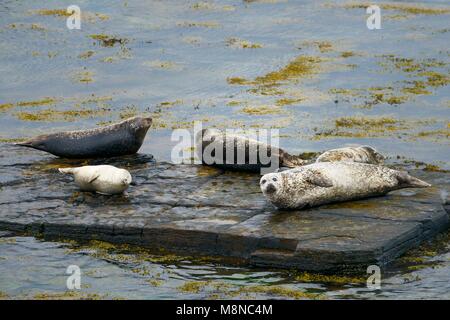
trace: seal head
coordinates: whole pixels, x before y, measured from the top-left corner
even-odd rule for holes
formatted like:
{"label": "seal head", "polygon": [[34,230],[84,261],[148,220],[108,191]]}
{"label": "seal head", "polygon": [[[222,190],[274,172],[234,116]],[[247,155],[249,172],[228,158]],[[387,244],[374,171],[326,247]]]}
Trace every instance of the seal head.
{"label": "seal head", "polygon": [[266,197],[270,198],[275,200],[279,194],[283,193],[283,188],[282,177],[280,174],[276,173],[271,173],[264,175],[260,180],[260,186],[263,193]]}
{"label": "seal head", "polygon": [[380,153],[374,148],[369,146],[361,146],[360,148],[366,152],[368,156],[368,158],[372,160],[371,163],[378,164],[382,164],[386,158],[385,156],[384,156]]}
{"label": "seal head", "polygon": [[290,171],[294,171],[296,169],[290,169],[292,170],[283,171],[283,173],[271,173],[263,176],[260,181],[260,187],[265,197],[276,206],[282,208],[295,208],[300,209],[306,207],[311,206],[313,198],[310,196],[322,193],[320,189],[333,187],[333,181],[324,175],[320,171],[314,170],[304,170],[304,174],[295,176],[295,180],[289,178]]}

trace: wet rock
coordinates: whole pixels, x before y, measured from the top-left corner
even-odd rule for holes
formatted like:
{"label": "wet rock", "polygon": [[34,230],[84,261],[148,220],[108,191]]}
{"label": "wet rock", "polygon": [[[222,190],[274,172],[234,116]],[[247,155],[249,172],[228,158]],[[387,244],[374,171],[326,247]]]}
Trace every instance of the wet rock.
{"label": "wet rock", "polygon": [[[259,189],[259,175],[205,169],[201,166],[159,163],[150,156],[138,155],[109,159],[108,164],[128,169],[136,182],[125,195],[107,196],[80,192],[71,179],[57,173],[56,168],[63,165],[86,164],[85,160],[67,162],[32,150],[25,155],[16,147],[4,145],[0,161],[0,172],[11,177],[0,181],[0,230],[38,234],[50,239],[55,238],[91,239],[144,246],[155,250],[179,253],[237,258],[252,265],[287,268],[326,272],[348,272],[364,270],[371,264],[384,266],[409,249],[432,237],[449,226],[449,206],[442,205],[442,193],[448,193],[450,173],[417,171],[412,174],[433,184],[432,188],[399,190],[383,197],[324,206],[302,211],[279,211],[266,202]],[[86,163],[98,165],[98,160]]]}

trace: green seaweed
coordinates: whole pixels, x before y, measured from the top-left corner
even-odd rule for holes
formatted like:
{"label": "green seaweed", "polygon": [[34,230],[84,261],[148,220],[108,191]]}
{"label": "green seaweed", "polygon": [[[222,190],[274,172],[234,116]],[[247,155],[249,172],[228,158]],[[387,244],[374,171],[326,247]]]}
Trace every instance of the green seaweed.
{"label": "green seaweed", "polygon": [[89,51],[86,51],[78,55],[78,58],[82,59],[86,59],[92,57],[90,56],[94,55],[95,52],[91,50],[87,50]]}
{"label": "green seaweed", "polygon": [[318,283],[335,284],[339,285],[358,284],[365,284],[367,280],[366,277],[352,277],[340,275],[330,275],[310,273],[306,272],[303,272],[295,275],[295,280],[302,282],[311,283]]}
{"label": "green seaweed", "polygon": [[353,51],[345,51],[340,54],[340,56],[344,58],[352,57],[356,55]]}
{"label": "green seaweed", "polygon": [[1,291],[0,292],[0,300],[4,300],[9,299],[9,295]]}
{"label": "green seaweed", "polygon": [[247,103],[242,101],[238,101],[232,100],[234,101],[229,101],[227,104],[227,106],[239,106]]}
{"label": "green seaweed", "polygon": [[248,80],[244,79],[245,78],[235,77],[228,77],[227,80],[228,84],[235,85],[244,85],[249,84]]}
{"label": "green seaweed", "polygon": [[[68,10],[64,9],[39,9],[37,10],[32,10],[31,13],[34,14],[44,16],[51,16],[58,17],[62,18],[71,16],[73,14],[66,11]],[[105,14],[88,12],[89,11],[83,11],[82,14],[83,20],[89,22],[96,22],[97,20],[104,21],[108,20],[109,16]]]}
{"label": "green seaweed", "polygon": [[260,294],[264,294],[293,299],[322,299],[325,297],[320,294],[310,293],[296,289],[289,288],[284,286],[272,285],[258,285],[240,286],[235,288],[228,284],[223,282],[201,281],[189,281],[178,287],[178,290],[184,293],[191,293],[198,294],[210,288],[214,291],[216,295],[228,297],[234,297],[243,295]]}
{"label": "green seaweed", "polygon": [[343,127],[347,128],[362,127],[367,127],[365,128],[372,127],[370,128],[377,127],[385,127],[391,125],[398,125],[401,121],[393,118],[383,117],[372,117],[370,118],[361,116],[359,117],[355,116],[352,117],[342,117],[335,120],[335,124],[337,128]]}
{"label": "green seaweed", "polygon": [[445,86],[450,83],[450,77],[443,73],[432,69],[445,67],[447,64],[436,59],[418,59],[399,57],[392,55],[382,55],[379,64],[384,71],[395,72],[401,71],[408,79],[398,81],[391,85],[366,88],[351,89],[343,88],[338,88],[330,89],[329,93],[334,94],[348,102],[352,103],[354,107],[365,108],[371,108],[380,104],[399,105],[413,99],[419,95],[431,95],[433,89]]}
{"label": "green seaweed", "polygon": [[25,101],[21,101],[14,103],[8,103],[0,104],[0,111],[5,111],[10,109],[14,107],[32,107],[48,105],[52,105],[58,102],[60,100],[59,99],[48,97],[46,97],[39,100]]}
{"label": "green seaweed", "polygon": [[[383,116],[352,116],[348,117],[341,117],[334,120],[334,128],[317,132],[313,135],[312,139],[315,140],[326,138],[335,138],[339,137],[354,138],[380,137],[387,136],[392,136],[394,133],[416,128],[422,125],[429,125],[436,122],[432,119],[428,120],[425,119],[421,120],[404,120]],[[415,134],[416,137],[419,137],[419,134]],[[411,134],[409,135],[412,137],[415,135]]]}
{"label": "green seaweed", "polygon": [[257,43],[253,43],[248,41],[237,38],[228,38],[226,41],[227,46],[234,47],[234,48],[251,49],[256,49],[264,47],[262,45]]}
{"label": "green seaweed", "polygon": [[8,28],[13,29],[17,29],[19,28],[24,29],[28,29],[38,31],[47,31],[47,28],[37,23],[26,24],[20,23],[13,23],[9,25],[8,24]]}
{"label": "green seaweed", "polygon": [[[391,10],[400,11],[408,14],[417,15],[437,15],[448,14],[450,13],[450,9],[447,8],[429,7],[421,5],[410,4],[396,3],[376,3],[380,8],[384,10]],[[354,3],[348,3],[341,6],[347,9],[365,9],[373,3],[365,2],[356,2]]]}
{"label": "green seaweed", "polygon": [[333,51],[333,45],[330,41],[322,40],[320,41],[305,41],[301,43],[301,46],[305,46],[310,47],[312,46],[317,48],[321,53],[325,53]]}
{"label": "green seaweed", "polygon": [[251,285],[240,288],[239,293],[255,293],[266,294],[275,296],[279,296],[286,297],[292,299],[308,299],[310,300],[323,299],[325,298],[322,294],[310,293],[296,289],[292,289],[287,287],[282,286],[270,285],[259,285],[255,286]]}
{"label": "green seaweed", "polygon": [[220,24],[216,21],[184,21],[186,22],[181,22],[177,23],[177,26],[182,27],[190,28],[195,27],[212,28],[216,28],[220,26]]}
{"label": "green seaweed", "polygon": [[279,114],[283,112],[283,111],[280,107],[276,106],[266,106],[262,105],[264,106],[247,106],[240,110],[243,114],[244,113],[251,115],[264,115]]}
{"label": "green seaweed", "polygon": [[300,101],[305,97],[299,96],[298,92],[292,90],[290,91],[286,88],[282,88],[282,86],[296,84],[300,81],[309,78],[322,71],[321,67],[321,63],[325,61],[324,59],[316,56],[302,55],[295,58],[281,68],[257,77],[251,80],[240,77],[230,77],[226,79],[229,85],[243,85],[252,87],[246,90],[251,93],[266,96],[281,96],[275,104],[278,106],[286,105]]}
{"label": "green seaweed", "polygon": [[418,76],[422,76],[427,78],[427,80],[426,84],[427,84],[432,87],[438,87],[445,86],[449,84],[450,84],[450,77],[444,74],[434,71],[426,71],[418,73]]}
{"label": "green seaweed", "polygon": [[235,9],[236,8],[232,5],[223,5],[223,6],[215,4],[215,3],[203,1],[204,2],[197,2],[190,6],[191,9],[196,10],[205,10],[224,11],[234,11]]}
{"label": "green seaweed", "polygon": [[406,267],[410,271],[414,271],[419,270],[425,268],[434,267],[440,262],[431,259],[440,254],[447,252],[448,248],[448,244],[450,241],[450,231],[445,232],[437,235],[433,240],[425,242],[418,247],[409,250],[403,255],[395,261],[395,266],[400,267]]}
{"label": "green seaweed", "polygon": [[441,172],[446,173],[450,172],[449,170],[447,170],[443,169],[436,165],[430,164],[426,164],[426,165],[423,169],[424,171],[435,172]]}
{"label": "green seaweed", "polygon": [[66,9],[40,9],[33,12],[36,14],[46,16],[56,16],[67,17],[71,15],[71,13],[68,13]]}
{"label": "green seaweed", "polygon": [[107,299],[109,295],[101,295],[94,293],[85,293],[78,291],[64,291],[66,292],[56,293],[38,293],[33,296],[34,301],[35,300],[98,300]]}
{"label": "green seaweed", "polygon": [[21,138],[1,138],[0,136],[0,142],[3,143],[16,143],[25,141],[27,139]]}
{"label": "green seaweed", "polygon": [[318,57],[303,55],[296,58],[279,70],[273,71],[261,76],[256,77],[255,79],[250,81],[239,77],[232,77],[227,79],[228,83],[231,84],[247,85],[266,86],[268,87],[281,85],[287,81],[294,80],[311,76],[317,73],[319,64],[324,60]]}
{"label": "green seaweed", "polygon": [[283,98],[276,100],[275,105],[278,106],[283,106],[295,104],[300,102],[304,100],[305,99],[299,98]]}
{"label": "green seaweed", "polygon": [[114,36],[103,34],[91,34],[89,37],[97,41],[104,47],[112,47],[116,45],[117,44],[123,45],[129,42],[129,40],[125,38],[121,38]]}
{"label": "green seaweed", "polygon": [[124,107],[121,111],[119,115],[119,116],[121,119],[125,119],[139,115],[138,114],[138,109],[137,107],[133,105],[129,105],[129,106]]}
{"label": "green seaweed", "polygon": [[190,281],[183,283],[184,284],[180,286],[179,285],[178,290],[185,293],[200,293],[204,288],[210,284],[210,282],[208,281]]}
{"label": "green seaweed", "polygon": [[302,78],[309,77],[317,73],[319,64],[324,60],[318,57],[302,55],[303,56],[299,56],[290,62],[284,67],[279,70],[271,72],[263,76],[256,77],[253,82],[255,84],[268,86],[279,85],[286,81],[296,79]]}
{"label": "green seaweed", "polygon": [[72,76],[73,81],[83,83],[89,83],[94,81],[94,74],[92,71],[84,70],[82,71],[78,71],[73,73]]}
{"label": "green seaweed", "polygon": [[79,108],[81,109],[62,110],[45,109],[33,112],[27,112],[23,111],[15,113],[16,117],[23,121],[41,121],[48,122],[61,121],[65,121],[70,122],[75,121],[81,118],[91,118],[100,116],[104,116],[110,114],[110,109],[105,108],[91,109],[83,108]]}

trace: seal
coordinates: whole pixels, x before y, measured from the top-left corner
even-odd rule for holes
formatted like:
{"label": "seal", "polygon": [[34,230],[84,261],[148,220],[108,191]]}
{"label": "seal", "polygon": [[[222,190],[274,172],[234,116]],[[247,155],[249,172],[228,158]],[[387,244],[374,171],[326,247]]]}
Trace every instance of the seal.
{"label": "seal", "polygon": [[58,170],[62,173],[69,174],[73,174],[75,182],[82,191],[90,191],[108,195],[123,193],[128,187],[132,180],[130,173],[127,170],[118,168],[110,165],[98,165],[96,166],[86,166],[70,168],[59,168]]}
{"label": "seal", "polygon": [[245,136],[246,135],[230,134],[217,129],[208,128],[203,130],[196,135],[196,149],[198,157],[201,159],[203,164],[215,166],[223,169],[243,171],[257,172],[264,168],[268,168],[274,165],[274,170],[280,167],[285,167],[292,168],[306,164],[308,162],[297,156],[291,155],[284,150]]}
{"label": "seal", "polygon": [[102,158],[133,154],[137,152],[141,146],[143,142],[147,132],[151,125],[152,121],[151,117],[132,117],[121,122],[107,126],[93,129],[74,131],[62,132],[38,136],[27,141],[15,144],[47,152],[60,157],[67,158]]}
{"label": "seal", "polygon": [[260,181],[260,186],[264,195],[272,204],[281,209],[299,209],[317,206],[329,203],[346,201],[384,195],[391,191],[404,188],[420,188],[432,186],[430,184],[411,176],[406,172],[391,169],[383,166],[350,162],[319,162],[277,173],[270,173],[263,176]]}
{"label": "seal", "polygon": [[345,161],[362,163],[375,164],[383,164],[385,157],[372,147],[368,146],[359,146],[357,147],[349,147],[333,149],[327,151],[321,154],[316,160],[316,162],[328,162]]}

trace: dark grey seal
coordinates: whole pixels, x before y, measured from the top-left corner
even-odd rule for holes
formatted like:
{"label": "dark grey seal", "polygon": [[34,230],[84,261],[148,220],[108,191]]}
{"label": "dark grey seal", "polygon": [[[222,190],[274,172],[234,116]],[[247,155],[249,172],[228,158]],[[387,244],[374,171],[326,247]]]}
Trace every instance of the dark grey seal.
{"label": "dark grey seal", "polygon": [[133,117],[118,123],[103,127],[93,129],[74,131],[62,132],[38,136],[27,141],[16,144],[18,145],[28,147],[47,152],[60,157],[67,158],[102,158],[133,154],[137,152],[141,146],[143,142],[147,132],[151,125],[152,121],[151,117]]}
{"label": "dark grey seal", "polygon": [[[197,153],[203,164],[215,166],[223,169],[240,171],[259,172],[263,168],[270,168],[274,165],[273,171],[281,167],[293,168],[299,166],[304,165],[308,162],[297,156],[292,155],[280,148],[275,147],[240,134],[229,134],[217,129],[209,128],[203,130],[196,135],[196,147]],[[231,152],[232,156],[228,157]],[[202,149],[202,153],[198,152]]]}

